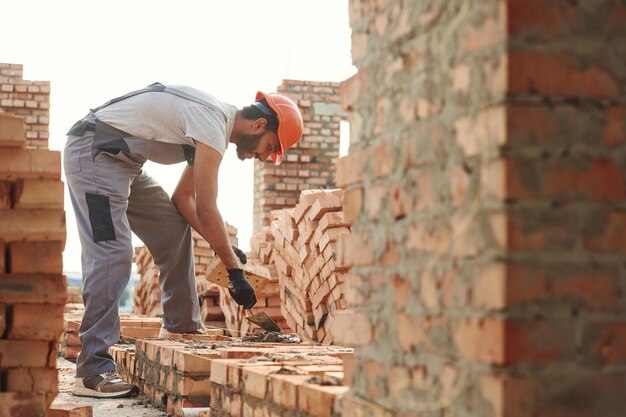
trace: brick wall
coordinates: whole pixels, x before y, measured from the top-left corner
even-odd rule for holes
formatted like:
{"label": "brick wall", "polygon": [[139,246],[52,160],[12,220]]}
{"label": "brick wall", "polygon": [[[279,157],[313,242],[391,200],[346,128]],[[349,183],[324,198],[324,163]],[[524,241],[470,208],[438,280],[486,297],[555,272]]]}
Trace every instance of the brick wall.
{"label": "brick wall", "polygon": [[302,140],[288,151],[282,164],[277,167],[268,158],[269,162],[261,163],[255,160],[254,165],[254,233],[260,232],[260,227],[270,225],[269,214],[270,210],[292,207],[297,203],[300,192],[306,189],[332,188],[333,184],[334,163],[339,155],[339,124],[345,117],[339,103],[338,83],[290,80],[284,80],[283,84],[276,91],[293,99],[299,107],[303,115],[304,129]]}
{"label": "brick wall", "polygon": [[625,311],[626,199],[625,175],[626,135],[626,7],[619,1],[576,2],[556,0],[386,0],[370,1],[350,0],[353,60],[359,73],[341,85],[342,106],[350,111],[352,139],[349,155],[337,161],[337,185],[346,188],[344,210],[353,232],[343,237],[341,257],[353,265],[347,295],[356,307],[349,320],[353,330],[344,334],[346,341],[358,346],[354,359],[345,364],[346,383],[353,386],[343,403],[343,417],[368,415],[453,416],[621,416],[626,406],[626,326]]}
{"label": "brick wall", "polygon": [[49,129],[50,81],[35,81],[23,80],[23,64],[0,63],[0,111],[17,115],[25,119],[26,127],[26,148],[35,149],[48,149]]}

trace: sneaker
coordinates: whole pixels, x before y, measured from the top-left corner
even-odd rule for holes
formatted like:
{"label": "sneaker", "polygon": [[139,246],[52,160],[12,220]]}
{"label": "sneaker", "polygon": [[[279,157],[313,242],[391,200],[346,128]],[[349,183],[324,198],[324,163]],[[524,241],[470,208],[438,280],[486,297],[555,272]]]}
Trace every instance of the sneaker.
{"label": "sneaker", "polygon": [[139,392],[139,388],[135,385],[124,382],[115,371],[113,371],[89,377],[83,378],[76,378],[74,387],[72,393],[77,396],[83,396],[101,398],[120,398],[136,396]]}
{"label": "sneaker", "polygon": [[207,330],[203,327],[199,329],[193,331],[181,333],[177,332],[171,332],[168,330],[163,326],[161,326],[159,333],[158,338],[174,338],[178,335],[184,334],[189,335],[208,335],[208,334]]}

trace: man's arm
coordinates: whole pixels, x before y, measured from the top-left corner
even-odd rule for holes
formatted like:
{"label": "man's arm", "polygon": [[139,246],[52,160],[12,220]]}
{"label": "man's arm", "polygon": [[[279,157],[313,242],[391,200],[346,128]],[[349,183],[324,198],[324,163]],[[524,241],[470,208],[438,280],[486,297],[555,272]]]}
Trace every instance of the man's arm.
{"label": "man's arm", "polygon": [[222,157],[215,149],[196,141],[196,150],[194,166],[185,168],[178,184],[172,196],[172,200],[182,216],[212,247],[226,268],[240,268],[239,264],[230,244],[222,217],[217,207],[218,181],[218,172]]}

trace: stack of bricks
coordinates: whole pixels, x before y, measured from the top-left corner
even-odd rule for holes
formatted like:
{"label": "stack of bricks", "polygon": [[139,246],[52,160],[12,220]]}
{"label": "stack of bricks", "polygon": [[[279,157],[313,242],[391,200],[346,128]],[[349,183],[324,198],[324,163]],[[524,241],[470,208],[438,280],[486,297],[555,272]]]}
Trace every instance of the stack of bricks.
{"label": "stack of bricks", "polygon": [[[216,256],[209,244],[194,230],[192,235],[195,265],[196,283],[203,321],[207,326],[224,327],[225,323],[224,315],[220,307],[220,296],[219,287],[205,279],[205,274],[207,267]],[[135,288],[133,313],[151,316],[159,316],[163,314],[161,302],[161,292],[158,279],[159,271],[148,249],[144,246],[135,248],[133,260],[137,266],[137,270],[141,280]],[[237,229],[226,222],[226,228],[231,244],[237,245]]]}
{"label": "stack of bricks", "polygon": [[[161,326],[161,322],[160,318],[150,317],[134,314],[124,313],[120,313],[120,340],[130,342],[141,339],[158,337]],[[63,332],[59,340],[58,351],[59,356],[72,361],[76,360],[82,348],[82,344],[79,336],[79,332],[83,316],[82,311],[75,310],[64,315],[63,322],[64,320]]]}
{"label": "stack of bricks", "polygon": [[[109,349],[123,378],[140,386],[147,399],[175,416],[192,415],[234,416],[249,415],[253,412],[270,414],[270,410],[289,412],[298,412],[310,417],[332,417],[336,399],[341,397],[349,388],[343,385],[342,361],[352,356],[352,349],[339,347],[325,347],[306,344],[262,343],[243,342],[239,340],[225,341],[223,337],[215,336],[213,342],[209,336],[201,340],[149,340],[137,341],[134,347],[126,345],[114,345]],[[209,406],[211,411],[218,414],[209,414]]]}
{"label": "stack of bricks", "polygon": [[298,106],[303,116],[304,127],[302,139],[285,154],[285,158],[280,166],[275,166],[271,160],[267,162],[254,161],[254,233],[260,232],[261,228],[270,224],[272,210],[292,207],[297,203],[299,194],[303,190],[315,188],[333,188],[334,163],[339,155],[340,123],[344,118],[344,113],[339,104],[339,83],[290,80],[284,80],[276,91],[291,98]]}
{"label": "stack of bricks", "polygon": [[10,407],[23,407],[24,415],[43,415],[58,392],[58,377],[56,368],[57,342],[63,328],[63,314],[67,297],[66,279],[62,272],[62,253],[65,241],[65,218],[60,153],[44,149],[26,149],[26,136],[23,118],[0,112],[0,371],[2,375],[2,392],[0,396],[0,403]]}
{"label": "stack of bricks", "polygon": [[59,340],[58,349],[58,355],[71,361],[75,361],[82,348],[82,344],[79,337],[79,330],[83,315],[83,311],[77,310],[64,313],[64,323],[63,332]]}
{"label": "stack of bricks", "polygon": [[164,339],[137,340],[134,345],[113,345],[109,351],[118,365],[118,370],[122,378],[137,385],[145,398],[158,407],[167,409],[168,413],[173,413],[179,416],[183,415],[183,407],[208,407],[210,403],[210,363],[209,359],[222,357],[210,346],[218,342],[224,343],[223,331],[217,330],[209,330],[209,335],[202,336],[202,340],[178,340]]}
{"label": "stack of bricks", "polygon": [[273,211],[271,226],[263,229],[251,239],[252,249],[256,255],[275,268],[279,278],[281,306],[281,313],[290,328],[306,340],[329,344],[335,341],[333,326],[335,313],[348,308],[343,293],[343,284],[348,268],[336,260],[337,240],[342,235],[350,233],[349,223],[345,221],[342,209],[342,190],[337,189],[331,190],[314,189],[302,191],[298,203],[292,208]]}
{"label": "stack of bricks", "polygon": [[84,306],[82,297],[80,287],[76,286],[69,286],[68,284],[67,291],[67,300],[65,308],[66,313],[76,310],[84,310]]}
{"label": "stack of bricks", "polygon": [[49,129],[50,81],[35,81],[23,80],[23,64],[16,64],[0,63],[0,112],[4,111],[21,117],[26,122],[26,142],[25,147],[29,149],[48,149]]}
{"label": "stack of bricks", "polygon": [[341,256],[352,265],[348,294],[355,307],[342,321],[346,339],[357,344],[354,360],[345,366],[353,388],[341,404],[343,417],[370,415],[479,416],[622,416],[626,407],[626,321],[624,317],[626,264],[626,101],[626,5],[622,1],[576,2],[540,0],[419,0],[366,2],[350,0],[353,60],[359,72],[342,86],[342,104],[351,112],[351,145],[348,156],[338,161],[336,184],[346,188],[345,212],[353,223]]}

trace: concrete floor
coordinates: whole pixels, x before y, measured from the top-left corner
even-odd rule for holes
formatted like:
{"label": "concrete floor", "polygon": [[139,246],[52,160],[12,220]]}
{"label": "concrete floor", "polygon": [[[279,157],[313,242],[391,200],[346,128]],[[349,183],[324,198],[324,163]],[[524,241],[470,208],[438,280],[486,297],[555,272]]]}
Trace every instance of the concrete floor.
{"label": "concrete floor", "polygon": [[93,406],[93,417],[163,417],[168,415],[165,412],[154,407],[141,399],[141,396],[128,399],[98,399],[86,397],[80,397],[70,394],[73,387],[75,373],[75,364],[61,357],[57,358],[57,366],[59,373],[59,393],[52,404],[66,403],[79,404],[87,404]]}

